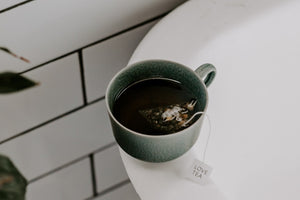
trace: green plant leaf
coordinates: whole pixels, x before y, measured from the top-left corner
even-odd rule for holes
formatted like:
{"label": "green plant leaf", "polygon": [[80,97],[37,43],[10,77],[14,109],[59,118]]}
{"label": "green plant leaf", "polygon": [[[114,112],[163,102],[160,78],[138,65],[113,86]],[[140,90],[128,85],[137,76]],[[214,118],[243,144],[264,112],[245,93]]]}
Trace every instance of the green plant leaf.
{"label": "green plant leaf", "polygon": [[5,52],[11,54],[11,52],[8,48],[4,47],[0,47],[0,51],[1,50]]}
{"label": "green plant leaf", "polygon": [[11,72],[2,72],[4,73],[0,73],[0,94],[4,94],[16,92],[32,87],[38,84],[35,82],[17,73]]}
{"label": "green plant leaf", "polygon": [[12,51],[5,47],[0,47],[0,50],[5,52],[23,61],[28,63],[31,62],[27,59],[12,52]]}
{"label": "green plant leaf", "polygon": [[3,200],[24,200],[25,198],[26,189],[28,182],[14,165],[11,160],[7,157],[3,155],[0,155],[0,199]]}

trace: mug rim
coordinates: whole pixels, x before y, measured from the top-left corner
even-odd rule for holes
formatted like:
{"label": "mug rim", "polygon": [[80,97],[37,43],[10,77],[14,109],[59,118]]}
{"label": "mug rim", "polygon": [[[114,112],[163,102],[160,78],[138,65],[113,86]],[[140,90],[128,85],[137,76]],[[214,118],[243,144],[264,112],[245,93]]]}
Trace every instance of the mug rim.
{"label": "mug rim", "polygon": [[[137,135],[143,137],[153,138],[157,138],[174,137],[174,135],[185,134],[183,133],[194,127],[203,118],[203,114],[205,114],[208,106],[208,101],[209,99],[206,85],[205,85],[203,80],[197,75],[195,71],[184,65],[173,61],[161,59],[146,59],[148,60],[144,60],[136,62],[126,66],[115,74],[110,81],[106,89],[105,97],[106,107],[110,117],[112,118],[116,124],[129,132]],[[202,85],[205,89],[206,99],[206,105],[205,105],[201,115],[193,124],[177,132],[167,134],[157,135],[150,135],[141,133],[128,128],[122,124],[117,120],[113,114],[109,105],[108,98],[108,94],[111,87],[111,86],[116,78],[125,71],[130,68],[140,64],[142,63],[146,63],[148,62],[166,62],[174,64],[179,65],[183,67],[194,74],[200,81]]]}

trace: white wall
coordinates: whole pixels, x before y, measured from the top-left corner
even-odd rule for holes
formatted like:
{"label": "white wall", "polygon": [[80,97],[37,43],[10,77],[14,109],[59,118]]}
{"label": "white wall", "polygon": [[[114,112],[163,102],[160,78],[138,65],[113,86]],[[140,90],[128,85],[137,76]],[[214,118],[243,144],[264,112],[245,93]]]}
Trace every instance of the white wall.
{"label": "white wall", "polygon": [[183,0],[151,0],[146,1],[132,0],[35,0],[31,1],[9,0],[2,0],[0,4],[0,46],[4,46],[29,59],[31,63],[27,64],[0,51],[0,71],[10,70],[22,73],[34,80],[40,82],[39,86],[14,94],[0,96],[0,153],[8,155],[14,162],[29,181],[27,200],[81,200],[85,199],[110,200],[130,200],[139,199],[130,182],[120,159],[117,146],[113,137],[104,104],[104,94],[108,82],[115,73],[126,65],[131,55],[139,42],[151,27],[168,12],[185,1]]}

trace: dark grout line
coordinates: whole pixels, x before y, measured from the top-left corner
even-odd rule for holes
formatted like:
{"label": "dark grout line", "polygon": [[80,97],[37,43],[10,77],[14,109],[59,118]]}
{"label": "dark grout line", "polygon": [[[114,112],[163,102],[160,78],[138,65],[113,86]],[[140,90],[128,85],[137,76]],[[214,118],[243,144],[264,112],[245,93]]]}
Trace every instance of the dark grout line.
{"label": "dark grout line", "polygon": [[39,180],[54,173],[70,166],[87,158],[87,156],[84,156],[80,157],[72,161],[61,166],[47,172],[32,179],[28,181],[28,184],[30,184]]}
{"label": "dark grout line", "polygon": [[4,143],[8,142],[19,137],[37,129],[46,125],[62,118],[71,114],[84,108],[100,101],[104,100],[105,96],[98,98],[88,103],[86,104],[88,105],[83,105],[73,109],[55,117],[44,122],[26,130],[4,140],[0,141],[0,145]]}
{"label": "dark grout line", "polygon": [[0,10],[0,14],[15,8],[28,3],[33,1],[35,0],[26,0],[28,1],[24,1],[22,2],[9,7],[2,10]]}
{"label": "dark grout line", "polygon": [[55,58],[38,65],[23,71],[18,74],[23,74],[25,73],[41,67],[45,65],[53,62],[68,56],[77,52],[80,51],[84,50],[84,49],[100,43],[125,33],[137,28],[141,26],[145,25],[161,18],[168,14],[171,11],[167,11],[169,12],[166,12],[157,16],[142,22],[132,26],[126,29],[124,29],[109,36],[108,36],[96,41],[84,46],[72,51]]}
{"label": "dark grout line", "polygon": [[80,69],[81,83],[82,87],[82,91],[83,101],[84,105],[87,105],[87,96],[86,91],[85,76],[84,66],[83,59],[82,50],[79,50],[78,53],[79,65]]}
{"label": "dark grout line", "polygon": [[78,107],[73,109],[67,112],[53,118],[42,123],[35,126],[24,131],[13,136],[8,138],[1,141],[0,140],[0,145],[14,139],[16,139],[16,138],[26,134],[27,133],[35,130],[50,123],[59,119],[75,112],[83,108],[85,106],[80,106]]}
{"label": "dark grout line", "polygon": [[99,43],[103,42],[112,38],[120,35],[130,31],[137,28],[141,26],[143,26],[154,21],[159,19],[167,15],[170,11],[164,13],[149,19],[137,24],[130,27],[122,30],[111,35],[94,42],[87,45],[83,47],[82,48],[82,49],[90,47]]}
{"label": "dark grout line", "polygon": [[96,99],[89,102],[88,102],[87,106],[98,102],[105,99],[105,96],[101,96],[103,97],[100,97]]}
{"label": "dark grout line", "polygon": [[91,171],[92,187],[93,193],[93,197],[96,197],[97,195],[97,181],[96,174],[95,165],[94,158],[94,154],[90,154],[89,156],[90,162]]}
{"label": "dark grout line", "polygon": [[[91,158],[90,156],[96,153],[101,152],[117,144],[115,143],[117,142],[112,142],[86,155],[80,157],[67,163],[56,168],[38,176],[28,181],[29,184],[31,184],[37,181],[50,175],[54,173],[70,166],[87,158]],[[97,192],[95,187],[95,195],[97,195]],[[93,162],[94,164],[94,161]],[[95,171],[95,168],[94,169]]]}
{"label": "dark grout line", "polygon": [[96,197],[99,197],[115,190],[121,187],[130,183],[131,181],[128,179],[125,180],[120,182],[116,184],[115,185],[108,188],[98,193],[96,194],[98,195],[85,199],[86,200],[92,200]]}
{"label": "dark grout line", "polygon": [[19,74],[23,74],[36,69],[48,64],[49,64],[55,61],[59,60],[75,53],[79,51],[81,49],[77,49],[72,51],[68,53],[67,53],[55,58],[50,60],[38,65],[28,69],[21,72],[19,72]]}
{"label": "dark grout line", "polygon": [[97,196],[101,196],[110,192],[116,189],[129,183],[130,183],[130,180],[128,179],[125,180],[109,188],[104,190],[101,192],[97,194]]}

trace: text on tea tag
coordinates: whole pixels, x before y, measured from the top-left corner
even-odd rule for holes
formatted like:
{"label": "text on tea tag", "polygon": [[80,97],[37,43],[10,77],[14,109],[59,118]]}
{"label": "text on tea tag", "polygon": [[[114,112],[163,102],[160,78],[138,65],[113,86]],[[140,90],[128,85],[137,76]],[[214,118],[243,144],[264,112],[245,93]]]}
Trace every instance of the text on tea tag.
{"label": "text on tea tag", "polygon": [[185,177],[191,180],[203,185],[208,183],[209,179],[208,179],[210,176],[212,172],[212,167],[211,167],[203,162],[197,159],[195,159],[192,165],[187,169],[185,173]]}

